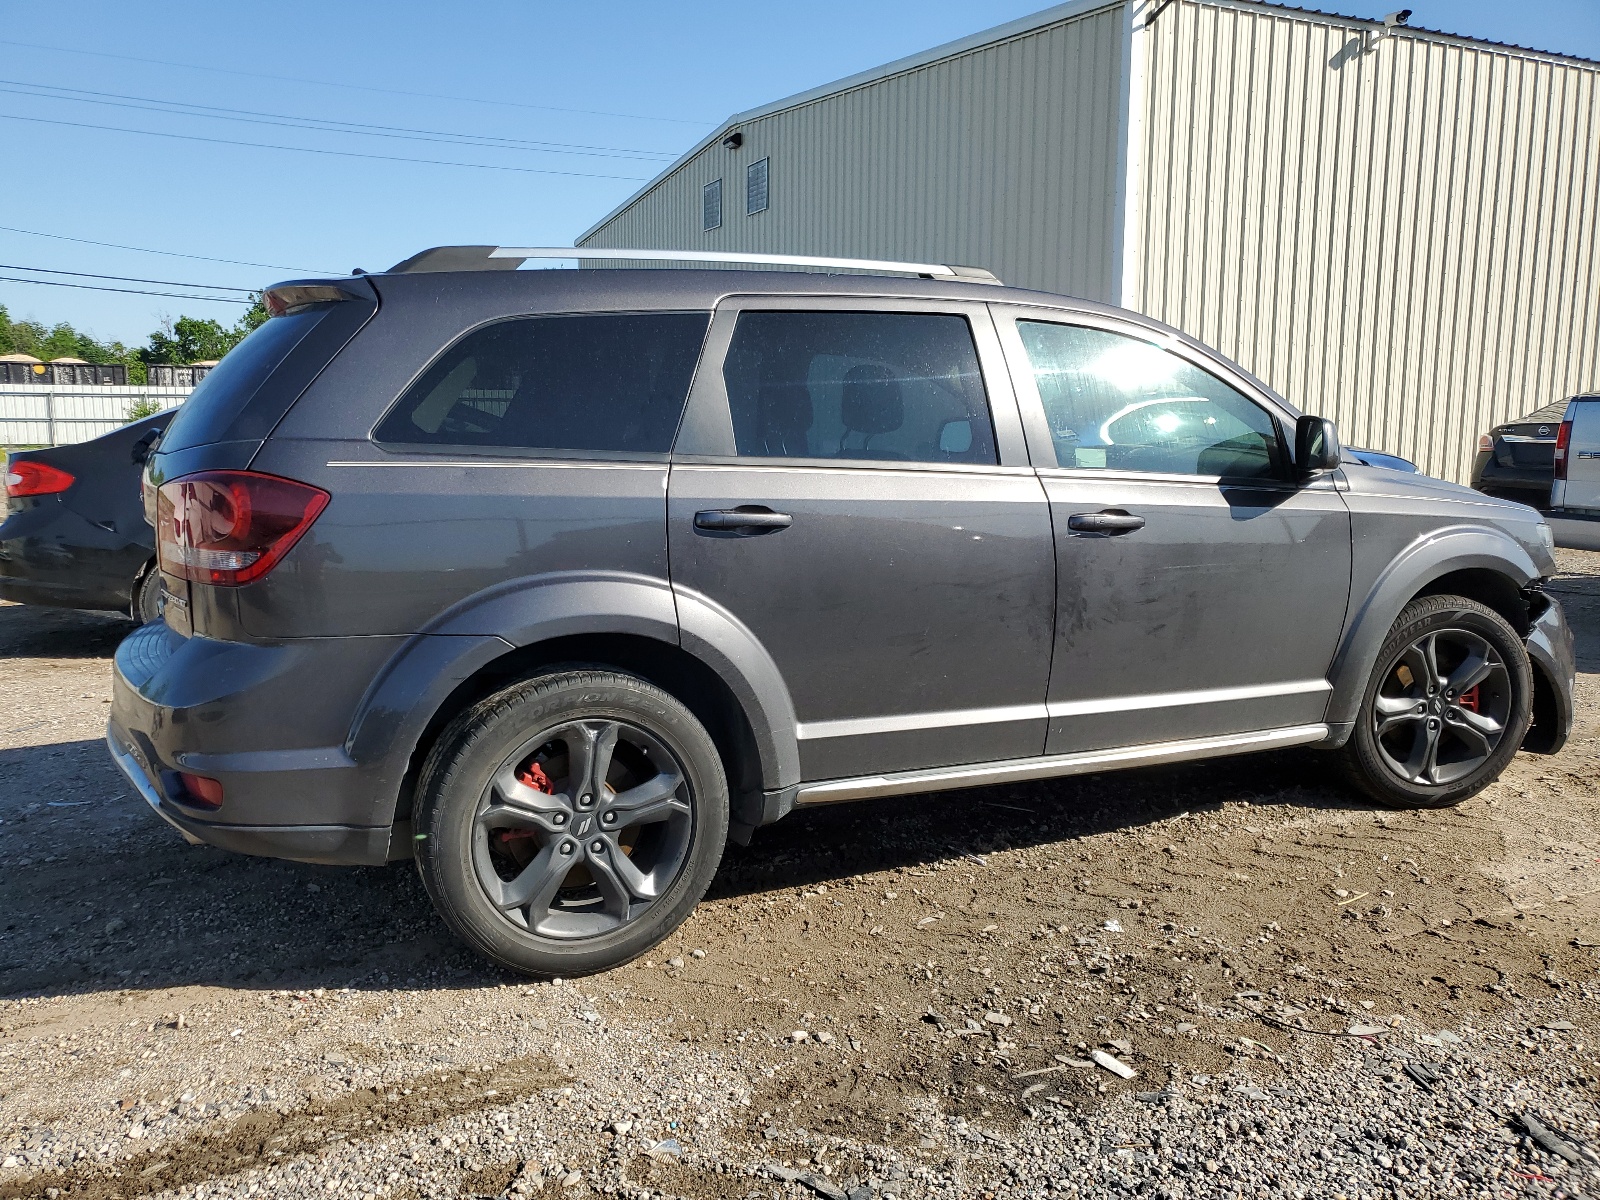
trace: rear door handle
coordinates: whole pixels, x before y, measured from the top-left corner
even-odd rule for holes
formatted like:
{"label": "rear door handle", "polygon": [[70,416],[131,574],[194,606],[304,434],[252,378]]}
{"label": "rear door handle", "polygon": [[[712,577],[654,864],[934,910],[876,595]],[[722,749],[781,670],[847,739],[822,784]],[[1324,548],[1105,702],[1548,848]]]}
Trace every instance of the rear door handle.
{"label": "rear door handle", "polygon": [[792,523],[792,517],[788,514],[780,513],[764,508],[751,507],[731,510],[706,510],[695,513],[694,524],[697,529],[715,532],[756,533],[774,532],[789,527]]}
{"label": "rear door handle", "polygon": [[1102,534],[1112,536],[1134,532],[1144,527],[1146,521],[1142,517],[1118,510],[1107,510],[1102,512],[1071,514],[1068,519],[1068,527],[1072,532]]}

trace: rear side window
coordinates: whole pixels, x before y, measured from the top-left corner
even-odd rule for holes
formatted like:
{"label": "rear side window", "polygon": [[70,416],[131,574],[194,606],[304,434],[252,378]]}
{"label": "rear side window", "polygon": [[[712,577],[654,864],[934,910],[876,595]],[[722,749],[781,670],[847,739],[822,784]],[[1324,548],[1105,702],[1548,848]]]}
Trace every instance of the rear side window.
{"label": "rear side window", "polygon": [[498,322],[472,332],[441,356],[405,394],[378,426],[374,438],[388,444],[482,447],[491,449],[664,454],[671,448],[710,315],[703,312],[522,318]]}
{"label": "rear side window", "polygon": [[181,406],[162,439],[162,451],[174,451],[225,440],[230,429],[261,386],[302,340],[329,315],[329,305],[267,320],[227,353],[216,367],[209,371]]}
{"label": "rear side window", "polygon": [[997,463],[995,441],[973,337],[965,317],[951,314],[843,312],[745,312],[740,315],[723,370],[739,456],[951,463]]}

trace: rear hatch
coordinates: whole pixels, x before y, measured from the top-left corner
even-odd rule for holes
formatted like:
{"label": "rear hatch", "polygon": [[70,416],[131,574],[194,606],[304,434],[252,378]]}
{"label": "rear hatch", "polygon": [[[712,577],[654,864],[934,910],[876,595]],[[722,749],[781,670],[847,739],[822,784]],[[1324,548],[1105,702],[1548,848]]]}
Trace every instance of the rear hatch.
{"label": "rear hatch", "polygon": [[1563,400],[1493,429],[1492,434],[1496,462],[1502,467],[1528,470],[1553,471],[1556,440],[1567,402]]}
{"label": "rear hatch", "polygon": [[263,298],[273,316],[230,351],[200,383],[168,427],[145,471],[144,512],[157,529],[167,624],[183,636],[206,631],[205,613],[195,610],[196,591],[215,593],[222,588],[191,589],[189,579],[172,571],[172,558],[161,546],[172,547],[175,530],[163,528],[163,517],[172,525],[171,505],[164,510],[160,498],[173,492],[168,486],[205,472],[244,472],[258,449],[299,396],[377,310],[378,298],[366,279],[300,280],[268,289]]}

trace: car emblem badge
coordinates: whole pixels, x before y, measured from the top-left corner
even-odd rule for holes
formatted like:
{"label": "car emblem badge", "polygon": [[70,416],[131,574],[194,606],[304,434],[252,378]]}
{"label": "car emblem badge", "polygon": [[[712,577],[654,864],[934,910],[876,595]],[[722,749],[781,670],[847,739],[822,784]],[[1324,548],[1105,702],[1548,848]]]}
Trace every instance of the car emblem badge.
{"label": "car emblem badge", "polygon": [[585,817],[579,826],[576,832],[578,836],[586,835],[592,825],[592,818]]}
{"label": "car emblem badge", "polygon": [[1537,429],[1537,436],[1542,437],[1548,437],[1550,434],[1550,427],[1542,425]]}

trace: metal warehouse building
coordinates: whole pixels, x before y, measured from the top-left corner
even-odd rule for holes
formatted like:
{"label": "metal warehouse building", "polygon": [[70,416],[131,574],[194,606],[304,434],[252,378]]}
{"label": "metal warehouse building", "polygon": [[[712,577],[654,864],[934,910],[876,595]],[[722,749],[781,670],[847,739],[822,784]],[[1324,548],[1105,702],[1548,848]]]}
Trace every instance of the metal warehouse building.
{"label": "metal warehouse building", "polygon": [[1434,474],[1465,481],[1479,432],[1600,380],[1600,63],[1374,21],[1245,0],[1081,0],[733,117],[577,241],[579,246],[782,252],[963,263],[990,268],[1006,282],[1118,303],[1168,322],[1234,358],[1304,409],[1337,418],[1345,441],[1406,455]]}

